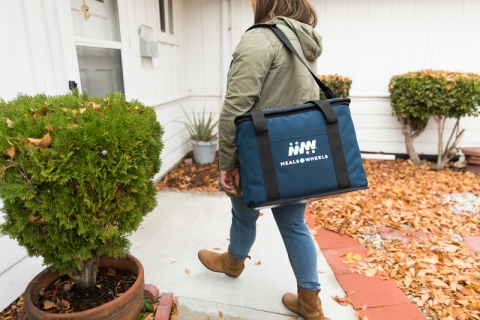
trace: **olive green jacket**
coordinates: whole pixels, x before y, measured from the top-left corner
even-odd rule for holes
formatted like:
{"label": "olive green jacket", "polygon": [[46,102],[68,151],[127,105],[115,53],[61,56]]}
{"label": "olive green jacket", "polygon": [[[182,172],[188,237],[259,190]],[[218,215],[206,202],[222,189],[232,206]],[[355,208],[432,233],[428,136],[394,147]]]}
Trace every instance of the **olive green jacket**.
{"label": "olive green jacket", "polygon": [[[285,107],[299,104],[311,100],[319,99],[319,89],[312,76],[302,63],[285,47],[271,29],[263,27],[250,30],[243,35],[233,54],[233,58],[228,75],[226,96],[219,120],[219,171],[229,171],[239,166],[238,157],[235,141],[235,127],[234,120],[237,116],[253,110],[262,110]],[[292,19],[281,17],[277,17],[267,23],[275,23],[286,35],[302,58],[313,72],[317,73],[316,60],[322,52],[321,37],[309,26]]]}

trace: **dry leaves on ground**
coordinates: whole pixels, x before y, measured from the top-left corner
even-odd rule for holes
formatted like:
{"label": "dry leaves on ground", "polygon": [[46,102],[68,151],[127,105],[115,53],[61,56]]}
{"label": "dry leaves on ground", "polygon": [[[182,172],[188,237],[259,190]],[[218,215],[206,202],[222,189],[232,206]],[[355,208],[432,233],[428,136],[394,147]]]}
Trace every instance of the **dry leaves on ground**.
{"label": "dry leaves on ground", "polygon": [[[420,167],[412,166],[405,160],[398,159],[395,161],[363,160],[369,181],[369,189],[315,202],[309,204],[319,227],[357,238],[367,249],[367,257],[349,256],[346,260],[357,272],[383,279],[392,278],[417,306],[434,319],[480,319],[480,257],[469,250],[455,235],[463,236],[480,235],[480,214],[467,213],[459,214],[452,211],[447,203],[442,201],[442,195],[456,193],[473,193],[480,197],[480,177],[448,168],[440,171],[429,170],[429,166]],[[217,191],[218,167],[218,154],[216,162],[210,165],[189,164],[183,161],[168,173],[157,186],[157,190],[164,189],[171,189],[208,192]],[[410,227],[404,234],[409,238],[408,242],[384,240],[379,248],[367,236],[378,234],[379,228],[385,226],[401,230]],[[411,235],[421,231],[425,232],[427,238],[416,238]]]}
{"label": "dry leaves on ground", "polygon": [[[447,169],[439,171],[416,167],[403,160],[390,161],[364,160],[370,189],[310,203],[318,227],[355,237],[367,247],[367,256],[357,262],[353,270],[371,276],[378,272],[381,277],[390,277],[412,300],[419,307],[434,319],[480,319],[480,257],[468,249],[458,236],[480,236],[480,213],[454,213],[442,199],[443,194],[458,193],[473,193],[480,196],[480,176]],[[376,235],[382,226],[392,227],[399,230],[404,230],[406,226],[411,227],[405,234],[409,241],[383,240],[383,245],[376,247],[366,235]],[[411,235],[418,230],[424,231],[428,238],[416,238]]]}
{"label": "dry leaves on ground", "polygon": [[218,191],[218,179],[219,175],[218,166],[218,151],[214,163],[202,165],[194,162],[192,157],[192,153],[190,153],[176,166],[164,176],[156,186],[157,190],[165,189],[170,190],[195,191],[212,192]]}

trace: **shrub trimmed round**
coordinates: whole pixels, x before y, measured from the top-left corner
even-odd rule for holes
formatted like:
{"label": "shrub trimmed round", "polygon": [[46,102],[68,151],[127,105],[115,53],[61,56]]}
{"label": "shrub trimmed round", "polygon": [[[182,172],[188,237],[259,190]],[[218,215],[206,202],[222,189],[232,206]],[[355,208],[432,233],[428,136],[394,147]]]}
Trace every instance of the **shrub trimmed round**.
{"label": "shrub trimmed round", "polygon": [[51,265],[53,270],[63,274],[81,270],[85,262],[99,256],[124,258],[131,244],[126,237],[138,228],[144,216],[156,207],[155,191],[152,180],[155,173],[159,171],[163,129],[157,121],[154,110],[137,101],[127,102],[121,93],[110,93],[103,99],[75,93],[57,96],[37,95],[33,96],[21,95],[8,103],[0,99],[0,146],[3,153],[0,159],[0,195],[4,203],[5,222],[0,226],[0,232],[18,241],[21,246],[25,247],[29,255],[43,257],[45,265]]}

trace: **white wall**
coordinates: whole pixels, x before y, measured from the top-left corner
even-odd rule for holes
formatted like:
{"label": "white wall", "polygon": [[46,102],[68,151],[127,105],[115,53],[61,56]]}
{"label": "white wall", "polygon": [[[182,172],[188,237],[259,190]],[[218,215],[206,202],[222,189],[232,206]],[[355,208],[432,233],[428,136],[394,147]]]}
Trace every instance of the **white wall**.
{"label": "white wall", "polygon": [[[361,151],[379,151],[397,153],[406,153],[404,140],[399,123],[391,115],[388,87],[391,76],[424,69],[439,69],[451,71],[480,73],[480,64],[478,60],[480,53],[480,41],[478,41],[480,22],[476,17],[480,9],[480,1],[474,0],[451,1],[447,0],[346,0],[342,1],[324,0],[312,0],[319,15],[317,30],[323,37],[324,51],[319,61],[319,74],[339,74],[351,77],[353,81],[351,92],[352,101],[351,108],[356,126]],[[437,154],[437,124],[431,120],[425,132],[415,140],[415,148],[419,153]],[[480,146],[480,118],[461,119],[461,127],[466,129],[460,146]],[[454,122],[448,121],[444,140],[447,139]]]}
{"label": "white wall", "polygon": [[[395,153],[406,153],[404,140],[399,122],[391,114],[388,86],[392,76],[422,69],[440,69],[452,71],[480,73],[480,64],[478,60],[480,53],[480,20],[476,17],[480,11],[480,1],[476,0],[339,0],[310,0],[317,10],[319,21],[316,29],[323,38],[324,51],[318,62],[318,74],[338,74],[352,78],[353,82],[350,94],[352,100],[351,109],[361,150],[368,151]],[[250,1],[232,0],[236,7],[232,16],[233,46],[237,43],[243,33],[254,22]],[[425,132],[414,141],[417,152],[427,154],[437,154],[437,127],[432,119]],[[461,119],[460,126],[466,129],[460,147],[480,146],[480,118]],[[448,120],[444,140],[455,122]]]}

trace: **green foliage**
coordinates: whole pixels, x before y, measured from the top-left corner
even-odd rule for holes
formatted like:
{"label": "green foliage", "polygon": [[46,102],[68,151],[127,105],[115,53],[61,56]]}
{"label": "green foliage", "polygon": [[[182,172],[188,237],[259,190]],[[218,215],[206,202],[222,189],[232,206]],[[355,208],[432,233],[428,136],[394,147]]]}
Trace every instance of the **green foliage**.
{"label": "green foliage", "polygon": [[437,114],[447,118],[455,118],[459,119],[463,116],[479,116],[478,106],[480,103],[480,76],[475,74],[456,73],[452,72],[428,70],[412,72],[392,77],[389,88],[394,116],[400,120],[408,118],[416,123],[422,122],[424,119],[428,119],[433,115]]}
{"label": "green foliage", "polygon": [[4,151],[0,159],[0,196],[4,202],[5,223],[0,226],[0,232],[17,240],[28,252],[29,256],[42,256],[46,264],[63,273],[81,268],[82,262],[91,258],[94,254],[123,258],[131,245],[126,237],[138,228],[144,216],[155,208],[156,200],[152,179],[160,167],[160,153],[163,147],[161,139],[164,130],[157,121],[155,111],[137,101],[126,102],[121,93],[110,93],[104,98],[91,98],[75,93],[58,96],[38,95],[34,96],[20,95],[10,102],[0,101],[0,150]]}
{"label": "green foliage", "polygon": [[142,300],[141,309],[141,310],[151,312],[153,312],[153,302],[149,299],[148,299],[144,296]]}
{"label": "green foliage", "polygon": [[137,320],[143,320],[147,319],[147,315],[148,313],[152,313],[154,312],[154,308],[153,301],[152,301],[144,296],[142,300],[141,306],[141,310],[139,316],[138,314]]}
{"label": "green foliage", "polygon": [[[460,118],[464,116],[478,116],[480,112],[478,107],[480,103],[480,76],[475,74],[428,70],[422,70],[392,77],[389,88],[391,95],[391,103],[393,110],[393,115],[401,122],[406,139],[407,149],[411,158],[418,164],[419,158],[413,146],[413,139],[424,131],[429,119],[433,118],[438,126],[438,157],[436,169],[442,169],[447,162],[455,156],[457,146],[464,131],[459,129]],[[449,118],[455,118],[456,122],[446,146],[443,145],[443,136],[445,120]]]}
{"label": "green foliage", "polygon": [[206,116],[205,109],[201,115],[202,116],[197,116],[194,112],[192,118],[184,111],[185,115],[187,116],[188,122],[184,122],[185,125],[192,139],[196,141],[200,141],[207,142],[212,141],[217,139],[218,133],[213,134],[213,131],[218,124],[218,120],[214,122],[214,117],[211,111],[207,119]]}
{"label": "green foliage", "polygon": [[[336,74],[332,75],[319,75],[318,77],[323,83],[331,88],[336,97],[340,97],[349,98],[349,91],[351,87],[352,82],[351,78],[340,76]],[[320,90],[320,99],[324,100],[326,98],[323,92]]]}

